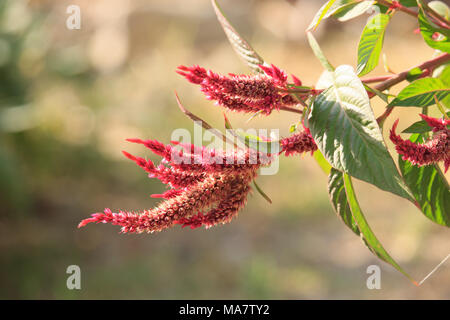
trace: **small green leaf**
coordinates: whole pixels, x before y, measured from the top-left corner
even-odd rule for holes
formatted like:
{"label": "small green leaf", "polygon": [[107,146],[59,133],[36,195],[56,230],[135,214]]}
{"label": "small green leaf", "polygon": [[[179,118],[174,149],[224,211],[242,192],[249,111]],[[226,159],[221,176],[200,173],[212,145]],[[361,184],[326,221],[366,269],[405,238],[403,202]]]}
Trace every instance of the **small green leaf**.
{"label": "small green leaf", "polygon": [[382,99],[385,103],[389,103],[388,98],[392,95],[386,94],[380,91],[365,84],[364,83],[364,87],[365,87],[367,91],[375,93],[376,95]]}
{"label": "small green leaf", "polygon": [[417,67],[412,69],[408,72],[406,78],[408,82],[412,82],[418,79],[423,73],[422,69],[421,69]]}
{"label": "small green leaf", "polygon": [[399,172],[384,143],[381,131],[374,116],[367,93],[361,81],[357,76],[351,66],[342,65],[337,68],[332,77],[333,85],[317,96],[313,104],[307,120],[307,124],[319,149],[330,164],[335,168],[374,185],[383,190],[391,192],[412,201],[413,197],[402,180]]}
{"label": "small green leaf", "polygon": [[360,2],[356,2],[345,5],[341,7],[334,11],[333,16],[337,18],[339,21],[344,22],[350,20],[359,16],[365,13],[372,7],[375,2],[376,1],[358,1]]}
{"label": "small green leaf", "polygon": [[295,123],[291,125],[289,129],[289,132],[292,133],[296,131],[297,129],[297,124]]}
{"label": "small green leaf", "polygon": [[319,10],[316,14],[311,23],[307,29],[307,30],[316,29],[322,20],[322,19],[326,19],[328,17],[337,9],[338,9],[342,1],[330,0],[324,4]]}
{"label": "small green leaf", "polygon": [[436,94],[437,99],[440,100],[444,99],[450,92],[449,86],[445,84],[442,80],[434,78],[423,78],[414,81],[406,87],[398,94],[397,98],[392,101],[388,106],[405,106],[424,107],[429,106],[435,104],[434,97]]}
{"label": "small green leaf", "polygon": [[384,39],[385,31],[390,19],[389,15],[380,13],[376,15],[368,21],[362,33],[358,48],[358,62],[357,71],[358,75],[362,76],[373,70],[378,64],[379,59]]}
{"label": "small green leaf", "polygon": [[412,277],[401,268],[398,264],[389,254],[384,248],[375,235],[368,224],[362,211],[357,200],[350,176],[346,174],[343,174],[344,185],[347,199],[353,218],[356,223],[361,234],[367,246],[381,259],[386,262],[390,264],[396,269],[404,275],[417,286],[419,285]]}
{"label": "small green leaf", "polygon": [[[448,183],[439,167],[432,165],[419,167],[411,164],[409,161],[402,160],[402,156],[399,156],[399,166],[406,183],[412,191],[422,212],[427,217],[434,222],[444,226],[450,227],[450,189]],[[414,143],[423,143],[423,136],[419,134],[415,134],[410,137],[410,140]]]}
{"label": "small green leaf", "polygon": [[335,69],[334,68],[330,63],[323,53],[318,43],[312,33],[308,31],[307,34],[308,39],[311,49],[312,47],[313,52],[315,55],[319,60],[324,68],[329,71],[333,71]]}
{"label": "small green leaf", "polygon": [[259,186],[256,182],[257,181],[253,180],[255,187],[259,194],[260,193],[262,197],[263,195],[263,198],[267,200],[270,204],[272,204],[272,200],[268,196]]}
{"label": "small green leaf", "polygon": [[414,123],[410,126],[401,132],[404,133],[424,133],[428,132],[432,130],[431,128],[425,121],[421,120]]}
{"label": "small green leaf", "polygon": [[211,0],[214,9],[218,19],[225,33],[237,54],[238,54],[253,71],[258,72],[263,72],[258,66],[264,64],[264,60],[260,57],[247,41],[240,35],[227,19],[218,5],[216,0]]}

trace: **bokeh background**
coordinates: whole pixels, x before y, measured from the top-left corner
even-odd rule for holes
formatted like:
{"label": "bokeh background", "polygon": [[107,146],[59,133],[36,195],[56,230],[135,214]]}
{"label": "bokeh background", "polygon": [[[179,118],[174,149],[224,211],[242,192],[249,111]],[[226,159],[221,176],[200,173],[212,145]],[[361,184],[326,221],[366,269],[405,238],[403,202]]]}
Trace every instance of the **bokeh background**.
{"label": "bokeh background", "polygon": [[[121,154],[121,149],[157,160],[143,148],[124,142],[129,137],[156,138],[167,143],[175,128],[193,129],[193,124],[177,108],[174,96],[175,89],[187,107],[218,128],[223,128],[222,110],[205,100],[199,90],[173,72],[179,64],[198,64],[222,73],[248,73],[246,67],[233,52],[207,0],[95,0],[47,1],[1,0],[0,5],[0,299],[113,299],[317,299],[330,298],[381,299],[450,298],[450,260],[418,289],[390,266],[376,259],[332,211],[327,195],[327,179],[310,156],[282,158],[278,175],[260,177],[257,181],[274,202],[271,206],[257,193],[250,197],[248,205],[232,223],[215,228],[190,230],[177,227],[159,234],[119,235],[117,226],[91,225],[77,230],[80,220],[106,207],[137,210],[154,206],[159,201],[148,196],[165,190],[163,185],[147,178],[145,173]],[[230,19],[266,60],[298,76],[307,84],[315,84],[323,69],[308,47],[304,31],[323,1],[242,0],[224,0],[220,3]],[[358,196],[370,224],[388,251],[411,275],[420,280],[450,252],[450,231],[431,222],[406,201],[357,181]],[[411,17],[398,12],[388,28],[384,49],[389,64],[394,71],[402,71],[431,57],[433,53],[413,31],[418,25]],[[344,24],[329,19],[318,28],[316,36],[332,63],[355,65],[359,37],[368,14]],[[290,125],[298,120],[293,114],[275,113],[269,118],[257,118],[246,124],[248,116],[227,114],[235,127],[279,128],[282,135],[288,135]],[[386,124],[388,129],[395,118],[401,117],[400,130],[419,119],[415,110],[398,108]],[[380,265],[382,272],[381,290],[368,290],[366,268],[372,264]],[[81,30],[66,29],[67,7],[72,4],[81,6]],[[67,290],[68,265],[81,266],[82,290]],[[385,106],[373,98],[375,114],[380,114]],[[385,74],[380,66],[373,75]]]}

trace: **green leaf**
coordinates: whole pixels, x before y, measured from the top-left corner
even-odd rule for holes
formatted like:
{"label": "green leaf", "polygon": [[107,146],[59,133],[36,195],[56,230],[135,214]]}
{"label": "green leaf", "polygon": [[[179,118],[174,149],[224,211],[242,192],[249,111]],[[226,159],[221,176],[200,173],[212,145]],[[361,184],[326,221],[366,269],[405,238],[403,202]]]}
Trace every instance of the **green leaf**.
{"label": "green leaf", "polygon": [[316,150],[313,155],[314,158],[319,165],[323,172],[328,175],[330,172],[332,168],[331,166],[320,151],[321,150]]}
{"label": "green leaf", "polygon": [[254,179],[253,182],[254,184],[256,189],[261,196],[263,196],[263,198],[271,204],[272,204],[272,200],[270,198],[260,187],[256,182]]}
{"label": "green leaf", "polygon": [[322,6],[316,14],[311,23],[307,29],[307,30],[316,29],[322,20],[327,18],[332,15],[333,12],[340,7],[340,6],[343,1],[329,0]]}
{"label": "green leaf", "polygon": [[425,121],[421,120],[414,123],[410,126],[401,132],[404,133],[424,133],[428,132],[432,130],[431,128]]}
{"label": "green leaf", "polygon": [[347,199],[342,172],[333,168],[332,168],[329,174],[328,185],[328,191],[330,198],[332,206],[336,213],[341,219],[355,234],[359,236],[360,232],[358,226],[353,218]]}
{"label": "green leaf", "polygon": [[370,106],[370,102],[365,89],[361,81],[357,76],[351,66],[343,65],[337,68],[333,75],[333,85],[318,95],[312,105],[307,124],[320,150],[330,164],[335,168],[374,185],[383,190],[391,192],[412,201],[413,197],[404,183],[384,143],[381,131]]}
{"label": "green leaf", "polygon": [[359,16],[365,13],[374,5],[375,1],[361,1],[359,2],[351,3],[343,6],[334,11],[333,16],[337,18],[339,21],[344,22],[350,20]]}
{"label": "green leaf", "polygon": [[[438,224],[445,226],[450,227],[450,190],[449,185],[439,167],[431,165],[419,167],[411,164],[409,161],[402,160],[402,156],[399,156],[399,166],[406,183],[413,193],[421,210],[426,217]],[[410,140],[414,143],[423,143],[423,136],[419,134],[415,134],[410,137]]]}
{"label": "green leaf", "polygon": [[211,0],[214,9],[217,17],[225,33],[233,47],[236,52],[253,71],[258,72],[263,72],[258,66],[264,64],[264,60],[260,57],[247,41],[238,33],[225,16],[222,11],[218,5],[216,0]]}
{"label": "green leaf", "polygon": [[368,21],[362,33],[358,48],[358,62],[357,71],[358,75],[362,76],[373,70],[378,64],[379,58],[384,40],[385,30],[390,20],[390,15],[380,13],[376,15]]}
{"label": "green leaf", "polygon": [[389,103],[388,99],[390,95],[388,94],[386,94],[380,91],[365,84],[364,83],[364,87],[365,87],[367,91],[375,93],[376,95],[382,99],[385,103]]}
{"label": "green leaf", "polygon": [[375,1],[349,0],[333,0],[325,3],[319,10],[308,27],[307,31],[311,30],[316,29],[319,24],[324,20],[331,16],[335,16],[340,21],[346,21],[354,18],[364,13],[373,5]]}
{"label": "green leaf", "polygon": [[[423,9],[420,9],[419,12],[418,19],[421,33],[426,43],[432,48],[445,52],[450,53],[450,30],[448,29],[441,28],[436,25],[432,22],[427,19]],[[443,36],[437,39],[433,39],[433,35],[437,32]]]}
{"label": "green leaf", "polygon": [[408,82],[412,82],[416,80],[423,74],[423,70],[417,67],[412,69],[407,73],[406,79]]}
{"label": "green leaf", "polygon": [[319,60],[324,68],[329,71],[333,71],[335,69],[334,68],[330,63],[323,53],[318,43],[312,33],[308,31],[307,34],[308,39],[311,49],[312,47],[313,52],[315,55]]}
{"label": "green leaf", "polygon": [[347,199],[353,218],[356,223],[361,234],[367,246],[381,259],[386,262],[390,264],[400,272],[405,275],[408,279],[418,286],[418,283],[407,273],[401,268],[398,264],[389,254],[384,248],[375,235],[368,224],[362,211],[357,200],[352,183],[350,175],[343,174],[344,185]]}
{"label": "green leaf", "polygon": [[436,94],[437,99],[440,100],[444,99],[450,92],[449,86],[445,84],[442,80],[434,78],[423,78],[415,81],[410,84],[406,87],[398,94],[397,98],[392,101],[388,106],[405,106],[424,107],[429,106],[435,104],[434,97]]}

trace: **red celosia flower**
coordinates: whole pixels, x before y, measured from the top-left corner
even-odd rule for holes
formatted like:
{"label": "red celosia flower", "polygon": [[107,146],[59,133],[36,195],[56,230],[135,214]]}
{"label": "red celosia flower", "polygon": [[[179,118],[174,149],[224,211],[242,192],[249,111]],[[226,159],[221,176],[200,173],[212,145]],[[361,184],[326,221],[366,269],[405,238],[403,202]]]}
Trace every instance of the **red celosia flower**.
{"label": "red celosia flower", "polygon": [[135,233],[161,231],[176,224],[180,224],[194,228],[203,225],[208,227],[221,223],[229,222],[245,204],[247,196],[251,189],[249,184],[257,176],[257,170],[260,166],[269,164],[272,159],[270,155],[263,155],[252,150],[238,150],[228,154],[221,151],[212,150],[187,144],[181,145],[183,150],[178,150],[172,145],[165,145],[155,140],[128,139],[132,142],[143,144],[157,154],[163,157],[164,164],[156,166],[150,161],[124,152],[125,156],[134,161],[148,173],[150,177],[156,178],[173,188],[160,195],[152,195],[156,197],[161,197],[167,199],[155,208],[138,212],[121,211],[114,213],[109,209],[105,209],[103,213],[94,213],[91,218],[81,221],[78,227],[82,227],[91,222],[109,223],[121,226],[122,233]]}
{"label": "red celosia flower", "polygon": [[[274,110],[278,109],[282,106],[290,106],[299,104],[292,96],[287,93],[287,74],[275,66],[264,66],[260,65],[261,69],[266,73],[263,75],[239,75],[229,74],[229,76],[223,76],[207,70],[199,66],[188,67],[184,66],[179,66],[177,72],[185,77],[190,82],[201,86],[201,90],[209,100],[214,100],[217,104],[225,107],[233,111],[252,113],[260,111],[268,115]],[[301,81],[297,78],[293,77],[294,84],[301,85]]]}
{"label": "red celosia flower", "polygon": [[395,132],[399,120],[396,120],[390,132],[390,138],[396,146],[397,152],[402,155],[402,159],[410,161],[412,164],[420,166],[424,165],[428,165],[442,161],[444,161],[445,171],[447,171],[450,164],[450,130],[446,127],[450,124],[449,120],[438,119],[429,117],[421,114],[420,116],[424,119],[433,130],[433,135],[427,142],[420,144],[416,144],[408,140],[404,140],[398,135]]}
{"label": "red celosia flower", "polygon": [[304,131],[295,134],[289,137],[280,140],[281,148],[281,152],[284,152],[287,157],[294,154],[298,154],[306,152],[310,152],[312,153],[318,149],[318,148],[308,128],[304,127]]}

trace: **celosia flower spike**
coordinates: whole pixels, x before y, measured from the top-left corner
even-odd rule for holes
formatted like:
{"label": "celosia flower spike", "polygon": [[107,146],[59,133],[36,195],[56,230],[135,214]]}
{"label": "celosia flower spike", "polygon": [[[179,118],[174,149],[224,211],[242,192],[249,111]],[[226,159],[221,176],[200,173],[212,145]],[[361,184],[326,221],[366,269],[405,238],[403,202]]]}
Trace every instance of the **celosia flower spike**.
{"label": "celosia flower spike", "polygon": [[432,137],[424,143],[420,144],[416,144],[408,140],[403,140],[400,136],[395,133],[399,120],[396,120],[390,132],[390,138],[396,146],[396,151],[401,155],[403,160],[408,160],[413,164],[419,166],[428,165],[442,161],[444,161],[445,171],[447,171],[450,165],[450,131],[446,127],[446,123],[440,120],[422,115],[422,117],[433,129],[434,133]]}
{"label": "celosia flower spike", "polygon": [[[202,151],[201,157],[206,155],[217,154],[226,159],[230,157],[243,163],[242,164],[230,163],[209,163],[209,159],[204,160],[199,164],[191,164],[175,163],[170,154],[175,150],[173,146],[163,144],[155,140],[130,139],[129,141],[143,144],[159,155],[165,157],[168,167],[161,165],[156,167],[152,162],[125,152],[124,155],[135,162],[153,177],[157,178],[173,188],[160,195],[153,195],[153,197],[162,197],[166,200],[153,209],[137,212],[121,211],[114,213],[109,209],[105,209],[103,213],[95,213],[91,217],[80,222],[79,227],[82,227],[89,223],[108,223],[120,226],[123,233],[137,233],[161,231],[176,224],[191,225],[203,225],[207,227],[230,221],[244,205],[250,189],[249,183],[256,177],[258,168],[262,165],[270,163],[270,157],[263,161],[258,158],[256,163],[250,163],[251,151],[234,151],[231,155],[189,145],[183,145],[185,150],[194,151]],[[184,159],[190,159],[193,155],[188,153]],[[205,215],[199,214],[205,211],[209,212]],[[183,154],[183,150],[179,150]]]}
{"label": "celosia flower spike", "polygon": [[306,152],[310,152],[312,153],[318,149],[318,148],[308,128],[304,127],[304,130],[289,137],[281,139],[280,143],[281,145],[281,151],[280,153],[284,152],[286,156],[297,154],[301,154]]}
{"label": "celosia flower spike", "polygon": [[[217,74],[210,70],[206,71],[205,69],[198,66],[189,67],[183,66],[179,66],[177,72],[191,82],[200,86],[207,99],[215,101],[219,105],[233,111],[251,113],[261,111],[267,115],[283,106],[293,106],[298,104],[294,97],[288,94],[287,89],[287,74],[275,66],[259,66],[266,73],[262,75],[238,75],[230,74],[227,76]],[[295,83],[301,83],[297,78],[293,78]]]}

